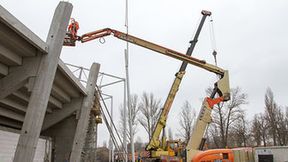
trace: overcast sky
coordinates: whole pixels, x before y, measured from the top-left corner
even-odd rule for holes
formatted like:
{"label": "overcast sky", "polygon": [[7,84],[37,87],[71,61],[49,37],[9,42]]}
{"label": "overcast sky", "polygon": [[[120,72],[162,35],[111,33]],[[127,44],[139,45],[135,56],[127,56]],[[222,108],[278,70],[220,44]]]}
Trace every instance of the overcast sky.
{"label": "overcast sky", "polygon": [[[147,0],[143,1],[137,0],[129,2],[129,33],[136,36],[181,52],[185,53],[200,20],[202,9],[210,10],[213,16],[218,56],[218,65],[230,71],[230,83],[232,88],[239,86],[248,96],[249,104],[244,107],[250,119],[256,113],[264,111],[264,96],[267,86],[271,88],[279,105],[287,106],[288,80],[286,71],[288,67],[287,45],[288,35],[288,0],[222,0],[218,1],[210,0],[193,1],[189,0]],[[132,93],[141,95],[143,91],[151,92],[164,103],[171,85],[174,79],[174,75],[179,69],[181,62],[134,45],[130,45],[129,63],[131,89]],[[64,47],[62,51],[61,59],[65,62],[89,68],[93,62],[101,63],[101,71],[121,77],[125,77],[124,60],[124,54],[125,42],[112,37],[106,37],[106,44],[101,44],[98,40],[84,44],[78,44],[76,48]],[[70,0],[74,7],[72,15],[80,24],[80,34],[108,27],[125,32],[125,0],[110,0],[94,1],[84,0],[78,1]],[[42,39],[46,40],[52,17],[59,0],[40,1],[36,0],[0,0],[2,6],[9,11]],[[168,119],[167,126],[172,128],[175,133],[177,132],[179,110],[186,99],[198,111],[205,96],[205,89],[213,84],[217,80],[214,74],[190,65],[183,80],[170,113],[173,118]],[[209,27],[209,21],[206,20],[193,56],[205,60],[210,63],[214,63],[212,55]],[[123,99],[123,84],[118,84],[102,90],[114,96],[114,112],[118,113],[118,108]],[[100,126],[99,141],[108,140],[103,126]],[[115,121],[118,121],[118,115],[115,115]],[[139,132],[143,132],[139,125]],[[147,141],[146,136],[142,141]]]}

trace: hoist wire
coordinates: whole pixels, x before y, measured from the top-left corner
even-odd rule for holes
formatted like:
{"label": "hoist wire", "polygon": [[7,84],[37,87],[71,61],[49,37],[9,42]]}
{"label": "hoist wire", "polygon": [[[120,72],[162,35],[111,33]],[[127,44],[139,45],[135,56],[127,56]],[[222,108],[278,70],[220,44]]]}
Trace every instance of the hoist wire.
{"label": "hoist wire", "polygon": [[125,7],[125,26],[127,30],[127,35],[128,33],[128,0],[126,0]]}
{"label": "hoist wire", "polygon": [[[126,0],[125,9],[125,20],[126,34],[128,35],[129,34],[128,19],[128,0]],[[129,43],[130,42],[126,41],[126,49],[127,59],[126,57],[127,61],[126,59],[126,65],[124,66],[127,66],[126,68],[128,68],[128,59],[129,61],[128,56],[129,58]],[[129,85],[128,86],[129,88]]]}
{"label": "hoist wire", "polygon": [[214,24],[213,19],[211,14],[209,24],[210,38],[211,44],[212,54],[214,58],[215,64],[217,67],[217,52],[216,41],[215,37]]}
{"label": "hoist wire", "polygon": [[209,23],[210,21],[209,26],[210,36],[211,46],[212,50],[216,50],[214,51],[218,50],[216,48],[216,41],[215,37],[214,24],[213,19],[211,14],[210,18]]}

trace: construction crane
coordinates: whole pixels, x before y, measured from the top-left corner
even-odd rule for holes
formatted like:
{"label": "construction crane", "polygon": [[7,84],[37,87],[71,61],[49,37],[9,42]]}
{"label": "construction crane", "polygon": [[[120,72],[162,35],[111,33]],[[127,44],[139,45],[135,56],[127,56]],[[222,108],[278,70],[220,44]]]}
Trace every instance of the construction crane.
{"label": "construction crane", "polygon": [[[207,63],[203,60],[200,60],[191,56],[199,35],[202,27],[207,16],[211,16],[211,12],[207,11],[202,11],[202,18],[194,39],[190,42],[191,44],[186,53],[186,55],[181,53],[145,40],[136,37],[113,29],[107,28],[88,33],[81,36],[75,35],[76,32],[68,29],[68,32],[64,40],[63,46],[76,46],[76,41],[80,41],[83,43],[107,36],[112,35],[117,38],[131,43],[151,50],[170,57],[183,61],[183,62],[179,70],[175,75],[176,76],[174,81],[169,92],[168,96],[163,108],[159,119],[155,128],[151,139],[145,149],[150,152],[152,158],[159,159],[160,156],[168,156],[170,151],[165,150],[166,147],[165,140],[162,139],[162,146],[160,146],[160,142],[159,137],[163,129],[166,125],[166,121],[171,107],[185,72],[187,65],[190,64],[201,68],[214,73],[218,75],[220,79],[214,84],[214,88],[213,92],[210,97],[205,99],[206,103],[212,107],[216,103],[224,101],[228,101],[230,98],[230,92],[228,71],[214,65]],[[79,25],[74,19],[69,26],[71,30],[72,29],[76,29],[76,24],[78,30]],[[216,94],[218,94],[218,98],[213,99]]]}
{"label": "construction crane", "polygon": [[[167,155],[171,156],[171,152],[170,154],[167,148],[166,139],[167,138],[163,135],[162,134],[162,139],[160,142],[160,135],[162,131],[164,135],[164,130],[166,125],[167,117],[168,119],[168,114],[171,108],[177,92],[178,90],[183,77],[184,77],[186,68],[187,66],[187,62],[183,61],[179,70],[175,75],[175,78],[163,107],[163,108],[157,123],[155,127],[150,140],[147,146],[146,145],[146,150],[150,151],[151,152],[151,156],[154,157],[167,156]],[[202,10],[204,11],[200,12],[202,13],[202,18],[195,34],[194,39],[190,42],[190,46],[186,52],[186,56],[191,56],[192,54],[199,37],[200,33],[205,21],[206,17],[211,15],[211,12]],[[180,145],[179,143],[175,142],[175,145]],[[160,145],[161,141],[163,143]]]}

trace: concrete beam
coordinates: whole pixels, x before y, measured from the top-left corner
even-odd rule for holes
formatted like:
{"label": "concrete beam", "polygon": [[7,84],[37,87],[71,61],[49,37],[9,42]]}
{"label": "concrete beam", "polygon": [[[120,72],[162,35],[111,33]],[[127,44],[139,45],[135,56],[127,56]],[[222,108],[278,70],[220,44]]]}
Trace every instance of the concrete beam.
{"label": "concrete beam", "polygon": [[75,76],[71,71],[65,64],[61,59],[59,59],[58,68],[59,70],[63,72],[64,76],[65,74],[67,78],[70,79],[70,80],[79,91],[84,95],[88,94],[86,92],[86,91],[85,87],[82,84]]}
{"label": "concrete beam", "polygon": [[95,88],[98,75],[100,67],[100,64],[93,63],[90,69],[90,71],[86,87],[87,91],[87,95],[84,99],[82,104],[79,119],[77,125],[73,144],[72,151],[70,157],[70,162],[79,162],[81,159],[81,154],[84,144],[89,121],[89,117],[94,98]]}
{"label": "concrete beam", "polygon": [[6,99],[1,99],[0,102],[1,103],[9,107],[17,110],[21,112],[24,112],[25,113],[27,108],[26,107],[26,106],[20,104],[8,98],[4,98]]}
{"label": "concrete beam", "polygon": [[52,114],[48,114],[46,115],[43,123],[42,130],[43,131],[47,129],[60,122],[66,118],[70,116],[76,111],[80,109],[82,102],[83,98],[76,98],[78,99],[74,99],[69,103],[63,105],[63,109],[56,111],[55,110]]}
{"label": "concrete beam", "polygon": [[[52,106],[57,108],[62,109],[62,103],[58,100],[55,98],[51,96],[49,96],[49,102]],[[20,99],[28,103],[29,102],[29,98],[31,98],[27,95],[22,93],[23,92],[17,91],[13,93],[13,96],[15,96]],[[52,108],[48,109],[49,107],[48,105],[47,112],[52,113]]]}
{"label": "concrete beam", "polygon": [[4,8],[0,5],[0,20],[8,26],[23,38],[30,43],[34,45],[37,49],[43,53],[48,53],[48,48],[47,44],[43,41],[35,34],[28,28],[16,18]]}
{"label": "concrete beam", "polygon": [[71,99],[69,95],[58,86],[55,84],[53,84],[52,90],[51,92],[52,96],[53,96],[58,99],[63,103],[67,103],[71,102]]}
{"label": "concrete beam", "polygon": [[[5,98],[9,95],[25,85],[29,77],[30,76],[25,76],[22,78],[19,79],[21,80],[11,80],[11,82],[10,83],[6,83],[2,84],[4,86],[1,86],[1,79],[0,82],[0,99],[4,99]],[[4,77],[3,79],[5,79]]]}
{"label": "concrete beam", "polygon": [[10,66],[21,65],[22,63],[22,57],[18,55],[17,54],[1,44],[0,45],[0,58],[1,62],[5,64]]}
{"label": "concrete beam", "polygon": [[17,113],[14,111],[6,108],[0,107],[0,116],[1,116],[11,119],[22,122],[24,121],[24,114]]}
{"label": "concrete beam", "polygon": [[[14,92],[13,94],[11,94],[19,99],[21,99],[21,100],[26,102],[29,103],[29,96],[26,95],[18,91]],[[53,100],[52,98],[53,101],[51,102],[53,102],[52,106],[48,104],[47,108],[46,112],[47,110],[47,113],[52,113],[53,111],[54,106],[55,108],[54,104],[59,106],[59,107],[56,108],[61,108],[61,105],[58,105],[60,103],[56,103],[60,101],[56,101],[56,99]],[[13,108],[17,109],[18,111],[20,107],[23,107],[23,105],[18,105],[20,104],[13,102],[15,101],[11,101],[11,104],[9,105],[14,106]],[[25,109],[23,108],[21,109],[25,110],[25,113],[27,108],[24,105]],[[5,99],[1,99],[4,100],[4,101],[7,100],[6,97]],[[49,102],[50,100],[51,95],[49,98]],[[1,103],[1,100],[0,101]]]}
{"label": "concrete beam", "polygon": [[15,96],[20,99],[28,103],[29,101],[29,96],[26,95],[19,91],[15,91],[17,92],[13,92],[13,96]]}
{"label": "concrete beam", "polygon": [[25,85],[29,77],[37,76],[36,75],[36,71],[37,73],[38,66],[40,63],[40,61],[38,57],[33,57],[35,58],[27,58],[23,59],[23,64],[22,66],[10,67],[8,75],[1,79],[0,80],[0,99],[2,99],[6,97]]}
{"label": "concrete beam", "polygon": [[53,85],[59,85],[59,88],[61,85],[61,89],[72,98],[76,98],[80,97],[81,92],[79,92],[79,90],[73,85],[72,81],[65,76],[59,69],[58,71],[59,67],[56,72],[54,81]]}
{"label": "concrete beam", "polygon": [[27,84],[24,85],[26,86],[24,86],[30,94],[31,91],[32,92],[34,85],[35,81],[35,77],[30,77],[28,80]]}
{"label": "concrete beam", "polygon": [[49,47],[48,54],[46,55],[41,55],[41,62],[35,81],[34,86],[31,93],[30,99],[19,139],[14,158],[14,162],[33,161],[37,145],[48,103],[49,98],[59,59],[62,48],[63,40],[65,36],[72,10],[72,4],[70,3],[61,1],[57,7],[55,12],[53,18],[48,35],[46,41]]}
{"label": "concrete beam", "polygon": [[48,104],[46,111],[49,115],[50,114],[54,111],[53,110],[51,107],[50,108]]}
{"label": "concrete beam", "polygon": [[[1,34],[0,40],[1,44],[2,44],[12,51],[13,51],[19,55],[20,56],[34,56],[37,54],[37,50],[35,47],[20,36],[14,31],[6,25],[4,24],[0,21],[0,36]],[[42,54],[41,51],[40,53]]]}
{"label": "concrete beam", "polygon": [[0,63],[0,74],[4,76],[8,75],[8,70],[9,70],[8,66],[4,65],[5,64]]}
{"label": "concrete beam", "polygon": [[55,107],[59,109],[62,109],[63,108],[63,104],[57,99],[52,96],[49,96],[49,103],[47,103],[53,105],[53,107]]}
{"label": "concrete beam", "polygon": [[[0,126],[0,130],[11,131],[8,127],[10,127],[10,129],[12,128],[21,129],[22,125],[22,122],[17,121],[4,117],[0,116],[0,125],[3,125],[1,126]],[[20,133],[20,130],[18,130],[17,133]],[[15,129],[12,130],[16,131]]]}

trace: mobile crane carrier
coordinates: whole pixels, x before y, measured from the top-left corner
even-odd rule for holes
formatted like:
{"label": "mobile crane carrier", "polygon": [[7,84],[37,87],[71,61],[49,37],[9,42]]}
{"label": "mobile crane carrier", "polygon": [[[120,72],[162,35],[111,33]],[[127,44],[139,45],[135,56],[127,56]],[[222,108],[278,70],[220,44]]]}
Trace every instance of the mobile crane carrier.
{"label": "mobile crane carrier", "polygon": [[[166,138],[162,137],[162,142],[160,142],[159,137],[161,133],[164,129],[166,125],[166,121],[173,102],[180,85],[182,79],[185,73],[186,68],[189,63],[193,65],[214,73],[218,75],[220,79],[214,84],[214,88],[212,94],[204,99],[202,108],[200,112],[200,116],[197,121],[194,127],[195,135],[192,134],[192,137],[186,149],[187,150],[186,157],[179,158],[179,161],[184,161],[181,159],[185,159],[190,162],[193,157],[199,148],[202,140],[202,138],[207,126],[211,121],[211,112],[213,105],[223,101],[228,101],[230,98],[230,92],[228,71],[211,64],[207,63],[203,60],[200,60],[191,56],[195,46],[202,27],[207,16],[211,16],[211,12],[203,10],[201,13],[203,14],[201,21],[194,38],[190,43],[190,46],[187,51],[186,55],[181,53],[145,40],[136,37],[113,29],[107,28],[87,33],[81,36],[77,36],[77,30],[79,29],[79,25],[73,18],[68,28],[68,32],[64,40],[63,45],[66,46],[76,46],[76,41],[80,41],[83,43],[107,36],[112,35],[117,38],[128,42],[151,50],[176,59],[183,61],[179,71],[175,74],[175,78],[168,95],[156,126],[153,132],[152,137],[145,149],[150,152],[150,158],[147,159],[147,161],[159,161],[162,156],[175,157],[176,153],[167,148]],[[214,97],[218,94],[217,98]],[[188,156],[191,154],[193,156]]]}

